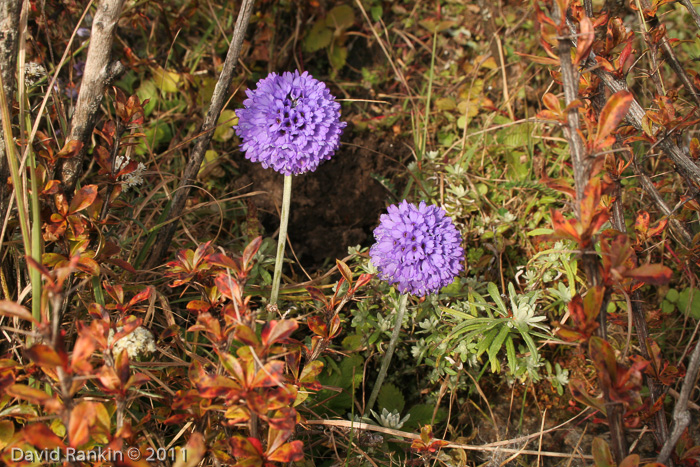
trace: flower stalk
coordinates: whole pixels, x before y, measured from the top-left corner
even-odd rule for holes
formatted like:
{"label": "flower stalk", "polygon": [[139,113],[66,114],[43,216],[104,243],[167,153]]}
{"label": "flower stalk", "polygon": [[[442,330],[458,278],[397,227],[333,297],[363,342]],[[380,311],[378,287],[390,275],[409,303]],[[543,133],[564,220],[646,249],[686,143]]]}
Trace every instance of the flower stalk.
{"label": "flower stalk", "polygon": [[376,401],[378,395],[387,373],[388,368],[394,353],[400,332],[407,305],[408,298],[408,294],[402,294],[400,298],[399,305],[397,313],[395,326],[391,337],[389,345],[382,361],[381,368],[366,407],[367,410],[371,409]]}
{"label": "flower stalk", "polygon": [[276,306],[278,300],[282,271],[287,234],[289,213],[291,201],[292,181],[292,175],[285,175],[284,179],[283,198],[281,212],[281,216],[276,257],[270,301],[271,306]]}

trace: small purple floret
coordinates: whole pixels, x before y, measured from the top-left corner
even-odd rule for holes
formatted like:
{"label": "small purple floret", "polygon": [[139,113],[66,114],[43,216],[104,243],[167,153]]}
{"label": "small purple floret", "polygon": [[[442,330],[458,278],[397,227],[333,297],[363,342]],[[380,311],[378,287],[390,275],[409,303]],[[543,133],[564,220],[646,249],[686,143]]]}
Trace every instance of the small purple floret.
{"label": "small purple floret", "polygon": [[459,232],[442,208],[422,202],[417,206],[404,200],[398,205],[389,206],[387,214],[381,214],[380,225],[373,231],[376,242],[370,249],[370,258],[379,271],[378,277],[396,285],[400,293],[409,293],[419,296],[438,292],[442,288],[452,283],[463,268],[461,261],[464,255]]}
{"label": "small purple floret", "polygon": [[341,133],[346,124],[340,121],[340,105],[331,94],[325,84],[313,78],[306,72],[301,74],[297,71],[280,74],[272,73],[257,83],[257,89],[245,91],[248,97],[243,103],[244,107],[236,112],[239,119],[238,125],[233,128],[242,140],[241,150],[245,151],[245,157],[253,162],[259,162],[266,168],[271,167],[278,172],[286,175],[299,174],[315,170],[324,160],[329,160],[339,146]]}

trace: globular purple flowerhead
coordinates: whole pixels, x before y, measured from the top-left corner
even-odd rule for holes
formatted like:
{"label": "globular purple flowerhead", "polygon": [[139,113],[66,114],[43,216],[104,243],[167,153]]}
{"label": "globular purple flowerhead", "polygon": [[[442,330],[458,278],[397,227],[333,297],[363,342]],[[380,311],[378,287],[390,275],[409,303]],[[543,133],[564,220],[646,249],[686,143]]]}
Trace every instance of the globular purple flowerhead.
{"label": "globular purple flowerhead", "polygon": [[322,161],[329,160],[339,146],[341,133],[346,124],[340,121],[340,105],[330,93],[326,85],[310,76],[308,72],[300,73],[297,71],[280,74],[272,73],[257,83],[257,89],[245,91],[248,97],[243,103],[244,107],[236,112],[239,119],[238,124],[234,129],[243,142],[241,147],[246,158],[254,162],[259,162],[266,168],[270,167],[285,175],[298,174],[315,170]]}
{"label": "globular purple flowerhead", "polygon": [[379,271],[378,276],[391,284],[395,284],[401,293],[410,293],[420,296],[437,292],[442,288],[452,283],[463,267],[461,263],[464,253],[459,232],[442,208],[422,202],[417,206],[404,200],[397,205],[390,206],[387,213],[380,216],[380,225],[373,231],[376,242],[370,249],[370,258]]}

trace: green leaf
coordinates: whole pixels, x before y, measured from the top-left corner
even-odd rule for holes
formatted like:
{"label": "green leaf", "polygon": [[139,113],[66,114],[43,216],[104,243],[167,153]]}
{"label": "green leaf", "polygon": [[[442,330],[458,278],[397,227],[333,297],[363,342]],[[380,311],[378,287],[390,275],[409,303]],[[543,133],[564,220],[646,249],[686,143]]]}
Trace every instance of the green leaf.
{"label": "green leaf", "polygon": [[313,24],[311,30],[306,35],[303,42],[303,48],[305,52],[315,52],[330,45],[333,37],[333,31],[327,27],[324,20],[320,20]]}
{"label": "green leaf", "polygon": [[501,298],[499,289],[494,283],[490,282],[487,287],[487,289],[491,297],[497,305],[498,309],[504,316],[508,316],[508,310],[505,305]]}
{"label": "green leaf", "polygon": [[341,69],[346,63],[348,51],[346,47],[335,45],[329,52],[329,59],[332,67],[336,70]]}
{"label": "green leaf", "polygon": [[500,350],[509,334],[509,330],[508,326],[503,325],[501,329],[498,334],[489,347],[488,352],[489,358],[491,365],[491,371],[494,373],[500,371],[500,364],[497,357]]}
{"label": "green leaf", "polygon": [[339,5],[330,10],[325,20],[325,25],[330,28],[335,28],[339,30],[343,30],[352,26],[355,21],[355,17],[354,10],[348,5]]}
{"label": "green leaf", "polygon": [[537,228],[532,230],[527,233],[527,237],[528,236],[551,235],[555,231],[553,229],[547,228]]}
{"label": "green leaf", "polygon": [[233,125],[237,124],[236,112],[232,110],[223,110],[217,122],[217,126],[213,135],[213,139],[218,142],[223,142],[227,141],[233,137],[234,133]]}
{"label": "green leaf", "polygon": [[370,13],[373,20],[373,21],[378,22],[382,18],[383,12],[381,5],[376,5],[378,6],[372,6],[370,9]]}
{"label": "green leaf", "polygon": [[676,304],[679,309],[685,314],[692,317],[697,320],[700,320],[700,290],[691,287],[685,289],[679,293],[678,299]]}
{"label": "green leaf", "polygon": [[396,409],[400,414],[405,405],[405,399],[398,387],[391,383],[384,383],[382,386],[377,399],[378,409],[386,408],[390,412]]}
{"label": "green leaf", "polygon": [[615,465],[610,449],[607,443],[602,439],[598,437],[594,437],[592,444],[592,454],[594,459],[594,463],[596,467],[614,467]]}
{"label": "green leaf", "polygon": [[676,303],[678,301],[679,297],[679,292],[675,289],[669,289],[667,293],[666,294],[665,299],[672,303]]}
{"label": "green leaf", "polygon": [[361,349],[364,337],[364,336],[360,334],[355,334],[347,336],[343,339],[342,343],[342,347],[347,350],[351,351]]}
{"label": "green leaf", "polygon": [[153,80],[147,80],[142,82],[138,89],[137,88],[136,94],[142,102],[148,99],[148,102],[143,106],[144,110],[144,116],[147,117],[150,115],[156,106],[159,98],[160,97],[156,85]]}

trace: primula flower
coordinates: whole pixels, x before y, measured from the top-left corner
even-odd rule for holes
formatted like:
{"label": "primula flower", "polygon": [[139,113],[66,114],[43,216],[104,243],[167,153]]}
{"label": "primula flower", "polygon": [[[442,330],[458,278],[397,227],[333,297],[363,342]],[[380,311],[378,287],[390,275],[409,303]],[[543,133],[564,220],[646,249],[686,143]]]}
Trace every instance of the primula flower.
{"label": "primula flower", "polygon": [[370,249],[371,262],[378,268],[380,278],[397,285],[398,290],[402,293],[410,293],[421,296],[439,291],[443,287],[449,285],[463,268],[461,263],[464,253],[460,243],[461,237],[451,220],[441,208],[421,202],[419,206],[404,201],[397,205],[393,205],[388,208],[388,213],[380,216],[380,224],[374,231],[376,242]]}
{"label": "primula flower", "polygon": [[298,174],[315,170],[323,160],[329,160],[339,146],[341,133],[346,124],[340,121],[340,107],[324,83],[313,78],[306,72],[302,73],[296,72],[286,72],[281,75],[272,73],[257,83],[257,87],[254,91],[246,90],[248,98],[243,102],[244,108],[237,111],[238,125],[234,127],[238,136],[243,140],[242,148],[245,152],[245,157],[253,162],[259,162],[266,168],[270,167],[285,175]]}

